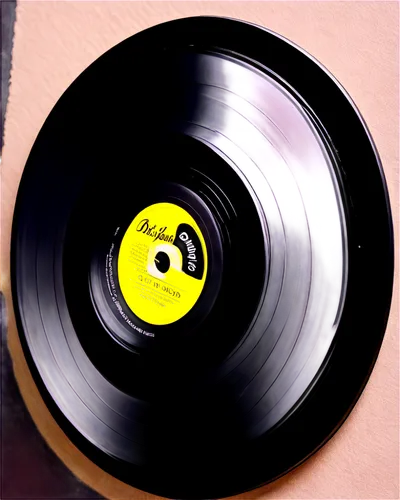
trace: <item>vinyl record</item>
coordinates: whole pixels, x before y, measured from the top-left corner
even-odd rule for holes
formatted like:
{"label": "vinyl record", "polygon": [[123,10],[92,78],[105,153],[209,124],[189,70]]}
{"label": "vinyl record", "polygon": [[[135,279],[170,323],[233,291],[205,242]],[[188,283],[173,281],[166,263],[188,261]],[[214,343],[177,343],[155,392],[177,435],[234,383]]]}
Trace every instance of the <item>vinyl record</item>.
{"label": "vinyl record", "polygon": [[137,488],[170,498],[218,498],[241,493],[276,479],[309,457],[330,438],[350,412],[367,381],[380,348],[390,308],[393,274],[393,236],[389,202],[382,166],[368,130],[353,102],[334,78],[312,57],[274,32],[240,21],[214,17],[199,17],[171,21],[140,32],[108,51],[79,76],[58,101],[39,133],[24,170],[15,207],[11,252],[13,298],[21,341],[34,378],[54,418],[76,446],[105,471]]}

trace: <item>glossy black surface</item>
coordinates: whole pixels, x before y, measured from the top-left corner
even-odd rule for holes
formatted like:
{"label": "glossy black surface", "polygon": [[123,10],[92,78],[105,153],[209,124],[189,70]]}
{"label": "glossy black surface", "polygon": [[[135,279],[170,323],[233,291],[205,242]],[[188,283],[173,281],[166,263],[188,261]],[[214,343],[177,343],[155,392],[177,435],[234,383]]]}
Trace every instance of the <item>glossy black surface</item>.
{"label": "glossy black surface", "polygon": [[13,372],[13,363],[7,345],[7,313],[3,294],[0,291],[1,311],[0,317],[1,341],[1,452],[0,497],[4,500],[61,499],[103,499],[103,497],[92,490],[81,482],[61,461],[49,447],[37,429],[25,405]]}
{"label": "glossy black surface", "polygon": [[[379,351],[389,311],[393,276],[393,236],[387,191],[379,158],[365,125],[354,106],[335,80],[312,58],[277,35],[246,23],[221,18],[193,18],[170,22],[139,33],[106,53],[78,78],[59,101],[41,131],[29,157],[18,196],[13,229],[12,252],[13,293],[20,335],[33,375],[52,413],[68,435],[90,458],[117,477],[137,487],[172,498],[216,498],[246,491],[281,476],[317,450],[342,423],[363,389]],[[224,274],[220,285],[226,289],[207,315],[219,320],[199,323],[198,343],[178,343],[174,350],[169,342],[156,352],[138,344],[133,351],[114,341],[91,309],[85,291],[89,279],[90,245],[101,232],[101,224],[121,201],[121,194],[132,188],[132,199],[139,188],[149,197],[152,183],[172,174],[163,158],[162,138],[170,134],[189,136],[202,143],[192,160],[211,154],[216,158],[197,167],[216,189],[215,201],[203,190],[201,195],[217,226],[224,246],[223,259],[235,248],[231,262],[240,279],[236,283],[231,272]],[[228,107],[230,84],[257,89],[260,97],[278,91],[304,128],[297,132],[309,138],[310,168],[305,174],[291,162],[305,209],[296,211],[298,191],[279,182],[280,170],[264,164],[281,217],[275,220],[263,197],[265,192],[245,179],[252,168],[239,164],[219,144],[236,133],[229,125],[236,122],[245,132],[249,116],[259,119],[261,108],[248,107],[237,100]],[[255,129],[245,137],[236,137],[247,157],[258,157],[260,166],[268,149]],[[312,202],[325,190],[330,225],[323,236]],[[329,278],[326,243],[332,235],[332,267],[343,273]],[[177,174],[187,188],[188,163],[178,161]],[[106,92],[115,97],[107,110],[99,108],[100,96]],[[276,290],[276,312],[267,313],[272,288]],[[96,370],[110,360],[106,377]],[[211,85],[222,76],[226,80],[223,88]],[[174,157],[186,150],[182,146],[171,149]],[[86,197],[86,186],[100,186]],[[270,313],[275,330],[264,323]],[[282,221],[283,233],[273,229]],[[238,174],[225,174],[229,166]]]}

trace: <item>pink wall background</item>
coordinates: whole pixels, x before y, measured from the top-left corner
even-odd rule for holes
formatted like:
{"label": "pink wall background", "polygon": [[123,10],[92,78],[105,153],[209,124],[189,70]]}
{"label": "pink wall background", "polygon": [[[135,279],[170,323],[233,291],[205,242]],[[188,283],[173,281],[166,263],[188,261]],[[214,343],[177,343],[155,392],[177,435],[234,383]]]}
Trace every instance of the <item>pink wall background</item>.
{"label": "pink wall background", "polygon": [[[64,90],[87,65],[116,43],[148,26],[177,17],[208,14],[240,18],[267,26],[296,42],[322,62],[341,82],[356,102],[368,124],[380,152],[388,182],[397,232],[398,226],[398,123],[399,113],[398,68],[399,4],[394,2],[125,2],[21,1],[17,8],[10,94],[5,127],[5,145],[2,162],[2,263],[1,288],[7,297],[9,320],[9,345],[14,361],[14,369],[25,401],[39,429],[60,458],[85,482],[108,498],[123,499],[147,499],[151,496],[124,485],[90,463],[67,439],[58,428],[40,399],[27,369],[17,337],[11,308],[8,259],[12,212],[19,179],[32,144],[45,118]],[[274,483],[240,497],[246,499],[399,499],[399,353],[398,330],[398,279],[388,329],[377,363],[367,387],[351,415],[340,430],[323,449],[295,471]]]}

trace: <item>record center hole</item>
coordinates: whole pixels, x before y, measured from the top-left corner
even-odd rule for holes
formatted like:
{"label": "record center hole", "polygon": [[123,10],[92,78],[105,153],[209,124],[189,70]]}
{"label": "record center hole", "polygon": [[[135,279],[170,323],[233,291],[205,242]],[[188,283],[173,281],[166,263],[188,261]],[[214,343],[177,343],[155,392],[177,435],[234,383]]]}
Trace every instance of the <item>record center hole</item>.
{"label": "record center hole", "polygon": [[155,257],[155,264],[157,269],[162,273],[166,273],[168,270],[170,266],[170,260],[168,255],[164,252],[158,252]]}

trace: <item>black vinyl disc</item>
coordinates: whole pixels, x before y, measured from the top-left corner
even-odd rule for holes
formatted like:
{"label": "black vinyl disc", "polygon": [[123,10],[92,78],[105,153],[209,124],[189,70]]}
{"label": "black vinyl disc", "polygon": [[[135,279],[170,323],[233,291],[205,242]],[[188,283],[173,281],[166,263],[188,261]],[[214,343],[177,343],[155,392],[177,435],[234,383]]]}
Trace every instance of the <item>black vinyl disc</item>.
{"label": "black vinyl disc", "polygon": [[276,479],[306,459],[330,438],[352,409],[366,383],[376,359],[388,320],[393,280],[393,236],[389,200],[381,163],[369,132],[353,102],[333,77],[313,58],[277,34],[245,22],[217,17],[195,17],[168,22],[140,32],[108,51],[79,76],[58,101],[38,135],[21,180],[14,217],[11,256],[13,297],[20,337],[32,374],[53,416],[72,442],[100,467],[125,482],[146,491],[171,498],[216,498],[241,493]]}

